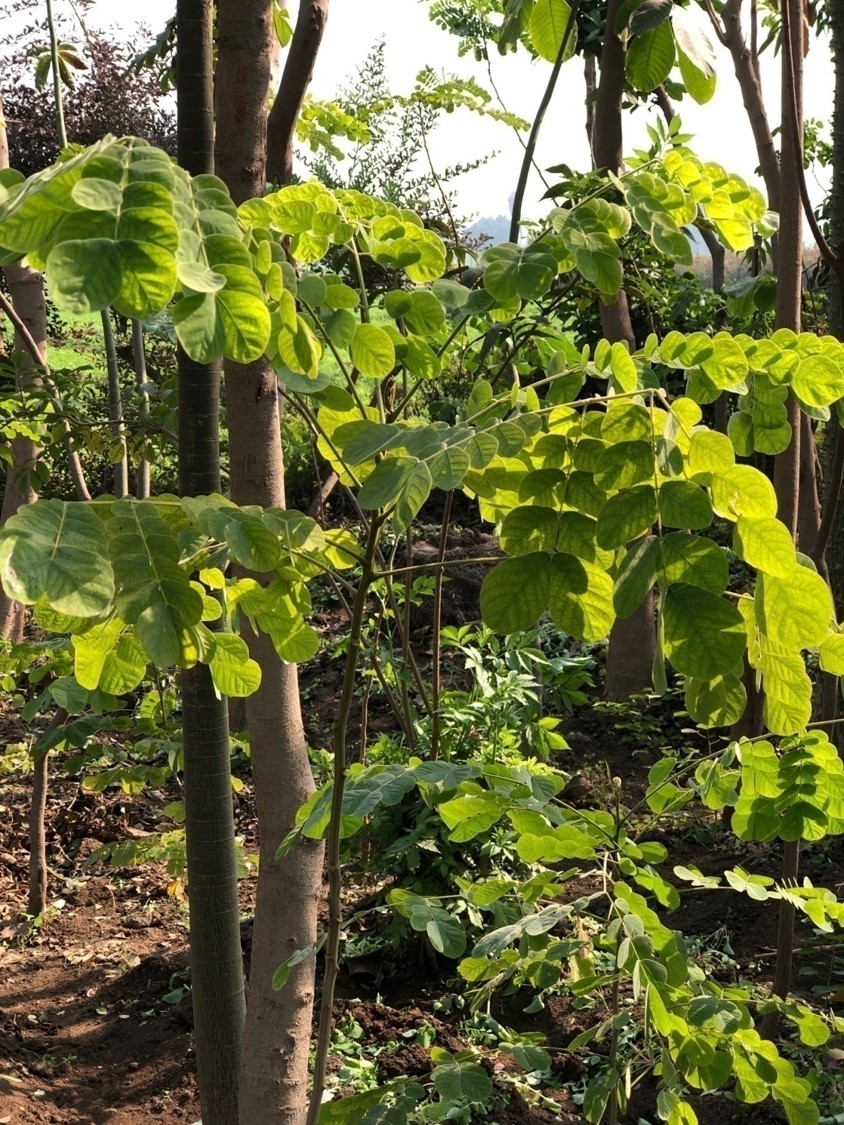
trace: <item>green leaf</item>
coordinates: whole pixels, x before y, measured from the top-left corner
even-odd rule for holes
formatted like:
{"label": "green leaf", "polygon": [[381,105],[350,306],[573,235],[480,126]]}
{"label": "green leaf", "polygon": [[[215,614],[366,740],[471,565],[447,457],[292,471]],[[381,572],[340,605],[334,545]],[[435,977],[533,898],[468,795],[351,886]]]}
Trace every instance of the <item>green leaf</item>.
{"label": "green leaf", "polygon": [[221,274],[217,273],[200,261],[194,261],[177,258],[176,267],[178,281],[187,289],[197,292],[216,292],[224,286],[226,280]]}
{"label": "green leaf", "polygon": [[791,735],[803,731],[810,720],[812,709],[812,683],[807,673],[803,659],[798,653],[789,652],[763,641],[759,664],[764,690],[763,714],[765,726],[774,734]]}
{"label": "green leaf", "polygon": [[224,356],[242,364],[251,363],[261,358],[269,340],[271,324],[270,316],[259,285],[251,271],[241,267],[217,263],[214,268],[227,279],[227,285],[215,295],[216,299],[217,318],[221,326]]}
{"label": "green leaf", "polygon": [[485,1107],[492,1094],[492,1084],[484,1069],[474,1062],[456,1060],[436,1066],[432,1072],[431,1077],[437,1091],[444,1102],[456,1102],[460,1105],[476,1103]]}
{"label": "green leaf", "polygon": [[660,575],[660,584],[667,585],[678,582],[700,587],[715,594],[720,594],[726,589],[729,573],[728,561],[725,552],[709,539],[680,532],[675,532],[661,538],[662,553]]}
{"label": "green leaf", "polygon": [[777,502],[773,486],[766,476],[749,465],[735,465],[729,471],[713,476],[710,494],[713,508],[716,514],[734,521],[739,515],[754,519],[776,516]]}
{"label": "green leaf", "polygon": [[500,546],[509,555],[513,557],[543,551],[551,551],[556,545],[558,522],[558,513],[550,508],[538,506],[526,506],[512,509],[504,518],[499,535]]}
{"label": "green leaf", "polygon": [[662,23],[671,13],[673,6],[672,0],[643,0],[635,5],[627,26],[635,36],[654,29]]}
{"label": "green leaf", "polygon": [[95,238],[86,240],[69,240],[61,243],[50,252],[46,264],[47,275],[51,295],[59,307],[74,314],[85,315],[105,309],[117,298],[123,284],[123,269],[118,244],[111,239]]}
{"label": "green leaf", "polygon": [[647,531],[657,519],[657,502],[655,490],[652,485],[640,485],[610,497],[602,508],[598,516],[596,537],[599,546],[606,549],[620,547]]}
{"label": "green leaf", "polygon": [[814,571],[801,565],[795,565],[784,578],[765,573],[759,578],[755,603],[757,621],[771,642],[791,650],[817,646],[826,638],[834,612],[831,595],[827,583]]}
{"label": "green leaf", "polygon": [[602,640],[608,635],[614,619],[612,578],[602,568],[567,554],[556,554],[551,561],[548,586],[547,603],[553,620],[559,627],[580,640],[591,641]]}
{"label": "green leaf", "polygon": [[121,205],[123,198],[123,192],[120,185],[111,181],[93,177],[87,177],[74,184],[71,190],[71,199],[82,208],[98,211],[117,212]]}
{"label": "green leaf", "polygon": [[23,604],[34,604],[43,598],[52,609],[64,614],[83,618],[96,617],[109,610],[114,594],[114,576],[109,562],[102,522],[89,505],[51,500],[41,500],[20,509],[17,514],[8,519],[0,535],[0,579],[7,594]]}
{"label": "green leaf", "polygon": [[376,378],[381,378],[389,374],[395,366],[396,361],[394,344],[385,330],[373,324],[361,324],[356,327],[350,348],[353,363],[361,374]]}
{"label": "green leaf", "polygon": [[687,709],[692,719],[701,726],[707,729],[718,726],[729,726],[738,721],[744,713],[747,701],[745,688],[737,675],[725,674],[709,679],[696,679],[692,677],[687,678],[685,700]]}
{"label": "green leaf", "polygon": [[665,654],[675,668],[686,675],[708,680],[720,675],[733,672],[742,659],[746,645],[746,631],[743,619],[737,608],[724,599],[699,588],[682,584],[673,584],[663,595],[662,616],[665,638]]}
{"label": "green leaf", "polygon": [[547,292],[557,272],[557,261],[555,255],[541,243],[534,243],[521,248],[509,243],[497,246],[486,252],[484,256],[486,267],[483,278],[485,288],[500,303],[506,303],[517,297],[527,300],[537,299]]}
{"label": "green leaf", "polygon": [[628,488],[654,476],[653,446],[647,441],[622,441],[610,446],[600,457],[594,475],[595,483],[606,492]]}
{"label": "green leaf", "polygon": [[639,607],[656,581],[661,558],[660,540],[651,535],[633,544],[621,563],[616,576],[613,597],[613,603],[616,614],[621,618],[626,618],[632,615]]}
{"label": "green leaf", "polygon": [[531,628],[536,623],[547,607],[551,569],[551,557],[544,553],[531,553],[515,558],[507,559],[495,566],[486,576],[481,587],[480,604],[482,618],[489,627],[504,634]]}
{"label": "green leaf", "polygon": [[245,641],[237,635],[230,633],[214,633],[213,637],[214,643],[212,655],[209,664],[214,687],[221,695],[229,697],[243,697],[253,694],[261,684],[261,670],[259,665],[249,657],[249,651]]}
{"label": "green leaf", "polygon": [[366,479],[358,492],[358,501],[364,509],[374,509],[387,507],[398,499],[405,484],[418,462],[409,458],[399,457],[390,457],[380,462]]}
{"label": "green leaf", "polygon": [[172,298],[176,285],[176,262],[172,255],[164,249],[151,243],[123,240],[118,245],[121,259],[122,277],[121,287],[113,302],[115,309],[122,315],[146,321],[164,308]]}
{"label": "green leaf", "polygon": [[409,292],[410,307],[404,317],[411,331],[421,336],[433,336],[443,328],[446,322],[444,309],[440,302],[433,293],[428,290],[420,289]]}
{"label": "green leaf", "polygon": [[627,51],[625,66],[625,74],[632,87],[643,93],[650,93],[663,83],[670,73],[675,61],[675,41],[670,22],[664,21],[652,30],[636,36]]}
{"label": "green leaf", "polygon": [[248,569],[260,572],[269,571],[277,565],[282,551],[276,534],[261,522],[261,518],[245,512],[233,511],[230,519],[225,525],[224,536],[228,545],[230,557]]}
{"label": "green leaf", "polygon": [[396,531],[403,531],[408,528],[429,496],[433,486],[431,473],[425,461],[418,461],[412,465],[403,482],[401,491],[397,501],[393,517],[393,523]]}
{"label": "green leaf", "polygon": [[833,675],[844,676],[844,634],[834,633],[824,638],[819,647],[819,659],[821,669]]}
{"label": "green leaf", "polygon": [[714,431],[704,430],[697,430],[691,436],[687,458],[688,468],[692,477],[704,476],[704,484],[708,478],[708,474],[729,472],[735,463],[735,455],[732,443],[726,435]]}
{"label": "green leaf", "polygon": [[563,58],[569,58],[573,54],[576,36],[572,32],[570,25],[571,17],[571,9],[566,0],[536,0],[528,25],[528,36],[534,49],[539,56],[549,62],[555,63],[560,55],[564,37],[568,31],[569,39]]}
{"label": "green leaf", "polygon": [[826,354],[813,354],[801,359],[791,379],[792,391],[808,406],[820,407],[827,406],[844,396],[844,367]]}
{"label": "green leaf", "polygon": [[664,482],[660,487],[658,501],[659,519],[664,526],[697,529],[707,528],[712,521],[712,508],[707,494],[702,488],[690,481],[673,480]]}
{"label": "green leaf", "polygon": [[134,690],[141,682],[147,670],[147,657],[137,640],[125,632],[124,624],[115,618],[107,623],[94,626],[83,634],[73,638],[74,662],[74,672],[80,685],[91,691],[99,690],[118,696]]}
{"label": "green leaf", "polygon": [[191,587],[188,575],[178,564],[180,553],[179,546],[169,527],[157,512],[153,502],[116,501],[112,507],[113,516],[105,527],[117,591],[116,606],[120,619],[135,625],[138,638],[152,661],[160,667],[168,667],[195,659],[195,641],[186,635],[186,630],[200,622],[204,606],[202,595]]}
{"label": "green leaf", "polygon": [[692,58],[682,49],[682,38],[675,27],[675,33],[677,40],[677,59],[682,79],[686,89],[691,98],[699,105],[707,104],[712,98],[715,92],[717,81],[714,69],[709,67],[705,70],[700,68]]}
{"label": "green leaf", "polygon": [[450,839],[455,842],[466,842],[489,830],[499,820],[506,808],[506,803],[497,795],[487,792],[465,794],[437,805],[437,811],[450,830]]}
{"label": "green leaf", "polygon": [[[612,373],[614,389],[628,394],[637,388],[639,381],[639,377],[637,367],[626,346],[619,341],[612,344],[610,359],[610,368]],[[651,453],[651,465],[653,459]]]}
{"label": "green leaf", "polygon": [[737,554],[751,566],[758,570],[775,577],[784,578],[796,567],[796,554],[793,541],[788,530],[782,522],[774,517],[755,519],[740,517],[736,523],[734,533],[734,548]]}

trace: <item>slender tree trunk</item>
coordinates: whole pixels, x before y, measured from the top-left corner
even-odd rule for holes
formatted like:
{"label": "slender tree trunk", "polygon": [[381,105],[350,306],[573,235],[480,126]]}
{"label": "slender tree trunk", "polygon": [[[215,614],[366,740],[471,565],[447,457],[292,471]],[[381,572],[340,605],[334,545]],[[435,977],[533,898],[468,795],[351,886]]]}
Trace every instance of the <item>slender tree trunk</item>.
{"label": "slender tree trunk", "polygon": [[[33,919],[40,917],[46,909],[48,898],[48,879],[49,873],[46,848],[46,826],[45,822],[49,775],[48,759],[49,751],[36,745],[33,754],[33,773],[31,802],[28,821],[29,849],[29,880],[27,914]],[[69,713],[62,708],[58,708],[39,743],[66,722]]]}
{"label": "slender tree trunk", "polygon": [[[207,665],[198,664],[181,675],[184,752],[184,783],[186,843],[190,907],[190,949],[197,1064],[203,1125],[233,1125],[237,1121],[239,1067],[245,1006],[240,931],[227,706],[216,694]],[[212,0],[177,0],[177,30],[178,152],[180,164],[193,174],[213,172]],[[199,495],[220,490],[219,435],[219,365],[205,366],[194,363],[179,349],[179,484],[182,495]]]}
{"label": "slender tree trunk", "polygon": [[[322,883],[323,845],[303,840],[277,861],[276,850],[293,825],[296,812],[315,788],[303,732],[296,666],[282,663],[268,638],[244,629],[243,636],[262,671],[262,685],[246,702],[259,830],[260,859],[241,1075],[240,1125],[302,1125],[307,1111],[307,1084],[314,995],[314,958],[296,967],[280,992],[271,988],[272,975],[280,963],[315,940]],[[237,202],[262,194],[267,177],[267,100],[273,37],[269,5],[263,0],[221,0],[219,13],[217,170]],[[224,364],[230,462],[230,497],[239,504],[285,506],[278,389],[275,373],[264,360],[250,365]],[[290,177],[294,126],[313,68],[327,12],[327,0],[303,3],[270,121],[268,178],[285,182]]]}
{"label": "slender tree trunk", "polygon": [[301,0],[293,37],[288,48],[288,53],[281,80],[270,114],[267,128],[268,144],[265,176],[271,181],[281,184],[289,183],[292,175],[295,128],[307,90],[311,81],[315,64],[328,18],[329,0]]}
{"label": "slender tree trunk", "polygon": [[127,496],[129,491],[128,482],[128,461],[118,361],[110,311],[106,308],[102,313],[103,338],[107,367],[109,425],[115,438],[121,449],[121,458],[113,463],[113,478],[114,494],[119,498]]}
{"label": "slender tree trunk", "polygon": [[700,226],[698,230],[710,254],[712,264],[711,285],[714,292],[719,293],[723,290],[725,279],[725,249],[715,234],[706,227]]}
{"label": "slender tree trunk", "polygon": [[[832,0],[827,9],[835,74],[834,108],[832,126],[832,182],[828,206],[830,244],[841,254],[844,243],[844,3],[840,0]],[[839,501],[830,536],[827,557],[831,586],[836,606],[844,606],[844,507]],[[828,313],[829,332],[840,340],[844,340],[844,295],[837,271],[830,270]],[[844,442],[844,434],[836,430],[835,443]]]}
{"label": "slender tree trunk", "polygon": [[[600,77],[596,93],[592,148],[595,167],[618,174],[622,164],[622,102],[625,58],[624,47],[613,28],[621,0],[609,0],[600,64]],[[621,701],[651,686],[655,647],[654,597],[651,591],[642,604],[629,618],[616,620],[611,631],[607,655],[605,694],[611,700]],[[613,305],[600,301],[600,313],[603,335],[611,342],[626,341],[632,351],[636,345],[626,294],[622,289]]]}
{"label": "slender tree trunk", "polygon": [[[301,718],[297,669],[280,661],[269,639],[246,630],[242,633],[262,671],[262,685],[246,702],[259,829],[260,859],[249,985],[249,997],[241,1074],[241,1125],[300,1125],[306,1112],[308,1067],[314,996],[314,958],[295,968],[281,991],[271,989],[271,977],[280,963],[315,940],[322,885],[323,845],[302,840],[278,861],[274,853],[294,824],[295,814],[314,789]],[[231,498],[241,504],[284,506],[284,496],[276,374],[263,363],[244,367],[226,364],[226,387],[229,433]]]}
{"label": "slender tree trunk", "polygon": [[585,57],[584,66],[584,78],[586,90],[585,104],[586,110],[586,117],[585,126],[591,159],[594,167],[594,153],[593,144],[594,134],[595,100],[597,85],[597,74],[596,59],[593,54],[589,54]]}
{"label": "slender tree trunk", "polygon": [[48,785],[48,752],[35,756],[33,764],[32,789],[28,823],[29,839],[29,883],[27,905],[27,914],[34,919],[42,915],[46,909],[48,893],[48,870],[46,850],[46,827],[45,822]]}
{"label": "slender tree trunk", "polygon": [[[779,233],[776,326],[799,333],[801,329],[803,219],[797,169],[802,168],[803,152],[803,71],[802,0],[782,0],[783,39],[782,58],[782,137],[780,191],[781,204]],[[796,540],[798,529],[802,425],[800,407],[790,395],[788,408],[792,431],[791,445],[775,461],[774,483],[778,501],[778,515]],[[773,993],[781,998],[787,998],[791,987],[795,914],[795,907],[784,900],[780,903]],[[799,867],[799,841],[783,842],[782,878],[785,883],[796,881]],[[760,1025],[760,1033],[770,1038],[775,1032],[779,1017],[776,1012],[765,1015]]]}
{"label": "slender tree trunk", "polygon": [[[40,275],[16,263],[5,268],[4,273],[16,311],[26,325],[42,357],[46,355],[46,311]],[[17,436],[11,442],[11,462],[6,471],[0,523],[2,525],[24,505],[37,499],[30,474],[38,456],[38,447],[29,437]],[[0,587],[0,636],[16,643],[22,639],[26,620],[26,609],[22,604],[11,600]],[[9,168],[9,153],[2,98],[0,94],[0,169]],[[15,349],[26,352],[27,348],[19,333],[15,333]]]}
{"label": "slender tree trunk", "polygon": [[801,415],[801,431],[799,477],[798,518],[798,547],[804,554],[813,555],[821,520],[821,504],[818,487],[820,468],[812,420],[806,414]]}
{"label": "slender tree trunk", "polygon": [[68,143],[65,125],[62,92],[62,81],[59,66],[58,37],[53,8],[53,0],[46,0],[47,21],[51,56],[51,66],[56,118],[57,132],[60,148],[64,149]]}
{"label": "slender tree trunk", "polygon": [[[140,407],[144,440],[146,436],[145,426],[149,417],[149,393],[143,388],[148,380],[144,343],[143,323],[135,318],[132,325],[133,364],[141,403]],[[145,455],[138,462],[135,472],[135,495],[137,499],[144,499],[150,496],[151,479],[150,464]]]}
{"label": "slender tree trunk", "polygon": [[[710,254],[712,264],[711,285],[714,292],[722,292],[725,280],[725,248],[712,230],[700,224],[697,229]],[[660,85],[655,92],[656,101],[667,123],[670,124],[676,115],[676,111],[663,85]]]}
{"label": "slender tree trunk", "polygon": [[729,52],[750,126],[753,134],[770,208],[775,211],[780,211],[780,168],[759,80],[758,63],[751,43],[749,48],[745,40],[741,20],[741,0],[727,0],[724,6],[721,21],[713,16],[713,25],[719,39]]}
{"label": "slender tree trunk", "polygon": [[[4,268],[4,272],[14,308],[24,323],[42,358],[46,356],[46,305],[41,274],[17,263]],[[2,506],[2,524],[23,506],[37,500],[37,494],[33,486],[31,472],[39,457],[39,448],[31,438],[19,435],[12,440],[12,463],[7,467]],[[8,597],[5,591],[0,590],[0,635],[14,642],[21,641],[28,613],[24,606]],[[30,377],[18,376],[17,383],[20,390],[35,387],[39,377],[35,374]],[[15,350],[27,351],[26,345],[17,331],[15,337]]]}

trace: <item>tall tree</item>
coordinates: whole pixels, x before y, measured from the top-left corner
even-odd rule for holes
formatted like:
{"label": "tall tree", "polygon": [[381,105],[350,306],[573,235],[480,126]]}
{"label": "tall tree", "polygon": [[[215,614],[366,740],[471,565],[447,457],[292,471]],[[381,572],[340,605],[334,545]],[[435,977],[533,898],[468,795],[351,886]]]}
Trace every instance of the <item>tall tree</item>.
{"label": "tall tree", "polygon": [[293,151],[296,125],[306,93],[312,79],[314,67],[324,33],[329,11],[329,0],[300,0],[296,26],[289,48],[279,87],[272,105],[267,128],[268,138],[266,165],[266,175],[272,181],[282,184],[290,183],[293,169]]}
{"label": "tall tree", "polygon": [[[802,0],[781,0],[782,36],[781,150],[780,165],[780,213],[777,294],[775,318],[776,327],[799,333],[801,328],[803,236],[803,216],[799,178],[803,165],[803,13]],[[778,516],[796,540],[798,529],[800,474],[801,410],[793,395],[789,394],[787,406],[792,431],[789,448],[775,458],[774,483],[778,505]],[[775,994],[785,999],[791,987],[795,907],[784,899],[780,904],[777,943],[777,960],[773,984]],[[799,840],[783,843],[782,883],[793,885],[797,878],[799,861]],[[774,1012],[764,1017],[761,1027],[763,1034],[773,1036],[779,1016]]]}
{"label": "tall tree", "polygon": [[[625,80],[625,47],[615,31],[615,22],[622,0],[609,0],[600,61],[600,73],[596,92],[592,136],[592,152],[596,169],[618,174],[621,170],[623,151],[622,102]],[[648,688],[652,682],[655,647],[654,598],[652,590],[637,610],[627,618],[617,620],[612,628],[607,657],[605,691],[608,699],[620,701]],[[634,351],[636,344],[626,293],[621,289],[615,302],[608,304],[600,299],[600,315],[603,334],[611,343],[625,343]]]}
{"label": "tall tree", "polygon": [[[227,704],[215,691],[208,666],[200,663],[182,673],[185,823],[190,909],[190,943],[193,1005],[200,1100],[204,1125],[230,1125],[237,1120],[240,1049],[245,1009],[230,764]],[[177,0],[178,159],[181,166],[194,175],[213,172],[213,85],[212,42],[213,0]],[[219,365],[197,365],[180,349],[178,355],[179,381],[179,483],[181,494],[191,496],[220,491],[219,428]]]}
{"label": "tall tree", "polygon": [[[278,846],[293,825],[296,812],[314,789],[302,723],[296,666],[282,663],[269,638],[244,628],[243,635],[263,674],[260,688],[246,702],[259,830],[260,858],[249,984],[249,997],[241,1070],[240,1125],[301,1125],[307,1109],[307,1078],[314,992],[314,958],[297,965],[280,992],[271,988],[272,975],[280,963],[315,940],[322,879],[323,846],[302,840],[281,859],[275,859]],[[269,0],[220,0],[218,7],[217,126],[216,167],[236,202],[262,195],[268,174],[283,183],[289,176],[295,122],[311,76],[328,9],[327,0],[303,2],[273,108],[268,159],[268,97],[274,34]],[[225,387],[229,437],[230,496],[236,503],[284,507],[285,500],[278,386],[274,370],[264,360],[247,365],[225,363]]]}

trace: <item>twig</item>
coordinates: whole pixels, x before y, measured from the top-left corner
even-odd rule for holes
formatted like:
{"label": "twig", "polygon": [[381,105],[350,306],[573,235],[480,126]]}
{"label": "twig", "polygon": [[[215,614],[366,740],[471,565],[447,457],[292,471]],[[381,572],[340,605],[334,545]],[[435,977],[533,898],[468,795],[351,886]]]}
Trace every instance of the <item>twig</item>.
{"label": "twig", "polygon": [[[44,385],[55,402],[63,409],[60,393],[50,374],[48,366],[28,328],[11,303],[1,291],[0,294],[0,310],[8,317],[33,360],[34,364],[42,369],[43,373],[42,377]],[[79,457],[72,445],[72,436],[69,423],[64,418],[65,438],[70,472],[77,498],[83,501],[90,501],[92,497],[88,489]]]}

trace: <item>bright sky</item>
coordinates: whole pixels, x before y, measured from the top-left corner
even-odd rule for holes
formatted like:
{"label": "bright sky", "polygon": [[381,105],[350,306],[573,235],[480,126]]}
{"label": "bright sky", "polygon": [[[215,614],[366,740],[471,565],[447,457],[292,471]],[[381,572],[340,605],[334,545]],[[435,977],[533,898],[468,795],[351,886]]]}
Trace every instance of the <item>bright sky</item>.
{"label": "bright sky", "polygon": [[[464,77],[473,76],[488,86],[486,67],[470,57],[458,58],[456,40],[433,25],[427,17],[427,5],[415,0],[332,0],[325,37],[317,62],[312,91],[318,97],[331,97],[381,34],[386,38],[391,85],[397,94],[410,90],[417,72],[425,65]],[[490,164],[457,180],[459,204],[464,213],[491,216],[506,212],[517,179],[522,150],[515,134],[502,124],[481,119],[465,110],[445,117],[430,146],[437,166],[474,159],[496,150],[500,153]],[[687,99],[680,110],[685,131],[696,134],[692,146],[700,159],[717,161],[736,173],[752,179],[756,161],[752,135],[741,102],[728,54],[717,43],[718,87],[711,103],[700,108]],[[585,171],[589,165],[585,131],[583,63],[575,57],[564,66],[550,110],[546,117],[536,159],[542,169],[561,162]],[[531,62],[525,51],[493,59],[493,77],[507,109],[531,121],[544,90],[551,66],[543,61]],[[126,35],[138,13],[155,34],[175,9],[175,0],[145,0],[142,6],[127,5],[125,0],[96,0],[93,21]],[[821,119],[828,128],[832,111],[833,73],[825,42],[814,39],[806,67],[806,116]],[[779,123],[779,63],[770,51],[763,60],[763,84],[773,124]],[[645,122],[658,111],[641,109],[626,118],[625,150],[646,145]],[[526,195],[525,213],[539,212],[538,200],[544,189],[535,176]],[[821,197],[821,187],[814,185],[813,195]],[[69,0],[57,0],[63,8]]]}

